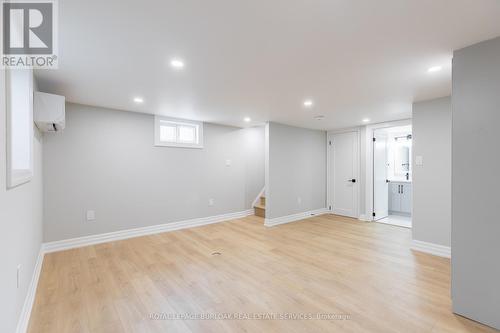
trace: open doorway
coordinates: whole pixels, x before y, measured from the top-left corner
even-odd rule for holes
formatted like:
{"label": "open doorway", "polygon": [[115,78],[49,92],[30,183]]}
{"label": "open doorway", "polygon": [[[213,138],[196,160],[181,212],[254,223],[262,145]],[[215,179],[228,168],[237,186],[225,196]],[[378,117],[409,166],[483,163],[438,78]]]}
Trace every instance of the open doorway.
{"label": "open doorway", "polygon": [[377,222],[411,228],[412,202],[412,172],[411,168],[412,162],[412,129],[411,125],[405,125],[375,129],[373,132],[373,196],[374,220]]}

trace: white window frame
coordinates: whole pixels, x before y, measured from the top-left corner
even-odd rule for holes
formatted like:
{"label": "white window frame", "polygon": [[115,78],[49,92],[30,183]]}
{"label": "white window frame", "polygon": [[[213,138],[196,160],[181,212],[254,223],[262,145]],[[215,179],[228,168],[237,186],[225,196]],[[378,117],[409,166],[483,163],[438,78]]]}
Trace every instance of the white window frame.
{"label": "white window frame", "polygon": [[29,123],[28,127],[29,157],[29,169],[12,169],[12,162],[13,155],[12,146],[12,137],[14,129],[12,127],[12,113],[16,110],[12,110],[11,91],[11,71],[20,70],[18,69],[5,69],[5,84],[6,128],[6,158],[7,166],[6,164],[7,176],[7,187],[12,188],[28,182],[33,178],[33,128],[33,74],[31,69],[22,69],[29,72],[28,77],[28,95],[25,97],[28,99],[29,111],[28,121]]}
{"label": "white window frame", "polygon": [[[203,122],[193,121],[189,120],[185,120],[160,116],[155,115],[154,130],[155,142],[155,146],[164,147],[191,148],[197,148],[199,149],[203,148]],[[176,134],[176,142],[160,141],[160,127],[162,123],[168,123],[176,126],[187,126],[196,127],[197,143],[187,143],[179,141],[179,133],[177,127]]]}

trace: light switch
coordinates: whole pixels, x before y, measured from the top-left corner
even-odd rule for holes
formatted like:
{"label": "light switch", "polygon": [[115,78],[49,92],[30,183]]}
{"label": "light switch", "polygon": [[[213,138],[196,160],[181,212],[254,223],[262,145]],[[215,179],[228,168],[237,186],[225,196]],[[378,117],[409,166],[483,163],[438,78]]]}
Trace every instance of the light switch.
{"label": "light switch", "polygon": [[423,166],[423,156],[416,156],[415,159],[415,164],[418,166]]}
{"label": "light switch", "polygon": [[88,210],[86,213],[86,217],[87,221],[94,221],[96,219],[95,215],[95,211],[93,210]]}
{"label": "light switch", "polygon": [[233,162],[229,159],[228,158],[225,162],[226,167],[230,167],[232,163]]}

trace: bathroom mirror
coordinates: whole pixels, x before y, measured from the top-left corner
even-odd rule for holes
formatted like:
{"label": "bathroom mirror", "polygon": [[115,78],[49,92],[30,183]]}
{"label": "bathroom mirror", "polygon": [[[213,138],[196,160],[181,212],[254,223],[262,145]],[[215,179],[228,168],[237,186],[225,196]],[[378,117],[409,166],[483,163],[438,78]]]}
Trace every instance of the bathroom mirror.
{"label": "bathroom mirror", "polygon": [[394,172],[396,176],[406,176],[406,174],[410,172],[410,149],[408,146],[404,145],[398,145],[395,150],[395,155]]}

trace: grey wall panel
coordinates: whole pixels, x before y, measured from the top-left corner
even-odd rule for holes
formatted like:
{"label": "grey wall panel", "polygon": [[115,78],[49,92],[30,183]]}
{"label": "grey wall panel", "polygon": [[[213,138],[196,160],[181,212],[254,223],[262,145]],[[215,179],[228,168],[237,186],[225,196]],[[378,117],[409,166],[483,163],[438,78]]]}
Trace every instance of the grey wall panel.
{"label": "grey wall panel", "polygon": [[[449,247],[451,243],[451,97],[437,99],[413,104],[413,167],[413,203],[412,226],[413,239]],[[416,156],[423,156],[423,166],[414,165]]]}
{"label": "grey wall panel", "polygon": [[453,62],[452,129],[452,286],[453,309],[456,313],[500,329],[500,221],[498,217],[500,178],[498,171],[500,163],[499,143],[500,105],[500,38],[471,46],[455,52]]}
{"label": "grey wall panel", "polygon": [[[66,129],[61,133],[47,135],[44,147],[44,209],[44,241],[51,241],[154,225],[195,218],[212,216],[250,209],[253,201],[264,185],[264,127],[242,129],[205,123],[204,128],[204,149],[154,147],[154,116],[73,104],[67,104]],[[96,210],[96,221],[85,222],[86,210]],[[214,198],[214,205],[209,207],[208,200]],[[231,160],[231,166],[226,166],[226,160]]]}
{"label": "grey wall panel", "polygon": [[266,218],[275,218],[318,209],[326,207],[326,131],[304,129],[271,122],[269,126],[269,167],[268,196],[269,202],[266,212]]}

